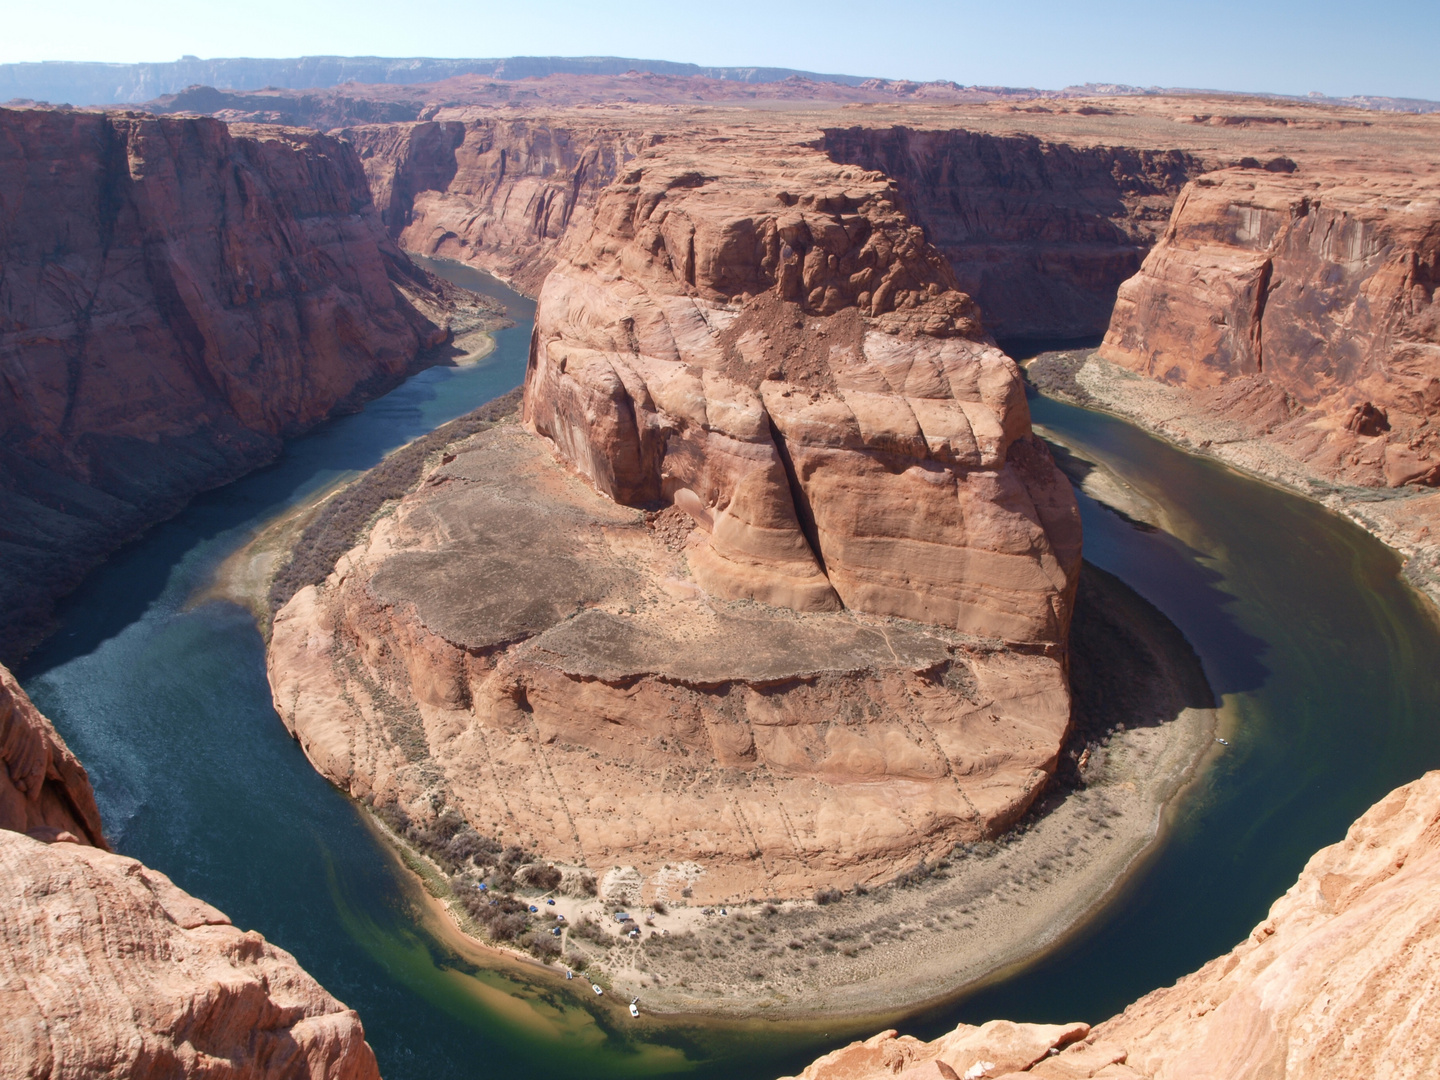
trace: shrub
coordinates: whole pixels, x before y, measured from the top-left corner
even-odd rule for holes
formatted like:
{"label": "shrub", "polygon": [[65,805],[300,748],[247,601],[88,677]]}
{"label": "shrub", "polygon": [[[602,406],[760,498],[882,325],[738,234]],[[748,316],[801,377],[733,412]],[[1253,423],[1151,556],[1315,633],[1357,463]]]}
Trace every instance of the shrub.
{"label": "shrub", "polygon": [[539,959],[548,960],[559,956],[561,951],[559,939],[547,932],[527,934],[523,943],[528,950]]}
{"label": "shrub", "polygon": [[545,891],[552,891],[559,887],[562,879],[562,872],[551,864],[526,866],[518,876],[527,884]]}
{"label": "shrub", "polygon": [[843,894],[840,890],[831,888],[817,890],[814,895],[815,902],[820,905],[827,905],[838,901],[843,898]]}

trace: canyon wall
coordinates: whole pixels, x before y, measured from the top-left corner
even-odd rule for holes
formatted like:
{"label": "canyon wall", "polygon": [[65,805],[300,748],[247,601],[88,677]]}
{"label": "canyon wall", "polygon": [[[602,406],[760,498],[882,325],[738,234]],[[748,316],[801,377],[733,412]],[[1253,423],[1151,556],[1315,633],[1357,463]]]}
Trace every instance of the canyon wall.
{"label": "canyon wall", "polygon": [[[1103,333],[1120,283],[1132,276],[1163,229],[1183,184],[1215,163],[1214,153],[1067,144],[1062,139],[876,124],[814,131],[809,136],[833,161],[893,177],[909,216],[953,266],[959,288],[978,301],[986,329],[1001,337],[1072,338]],[[357,145],[378,206],[393,236],[408,250],[467,261],[534,293],[554,264],[556,245],[573,221],[586,221],[601,191],[644,148],[695,130],[672,115],[632,114],[625,125],[599,124],[590,116],[558,109],[520,119],[474,118],[475,108],[431,108],[437,119],[423,123],[359,125],[337,133]],[[785,118],[781,139],[806,138],[807,122]],[[735,121],[728,117],[710,134],[720,148],[732,138]]]}
{"label": "canyon wall", "polygon": [[177,888],[166,876],[106,849],[88,775],[6,669],[0,667],[0,1008],[0,1076],[13,1077],[70,1076],[378,1080],[378,1069],[357,1015],[324,991],[290,956],[254,932],[240,932],[222,913]]}
{"label": "canyon wall", "polygon": [[227,481],[276,455],[282,439],[403,378],[422,352],[446,340],[449,300],[392,242],[374,210],[363,172],[351,146],[326,136],[277,128],[231,129],[213,120],[0,109],[0,523],[0,655],[15,655],[44,632],[51,602],[120,542],[175,510],[198,491]]}
{"label": "canyon wall", "polygon": [[978,302],[987,329],[998,337],[1077,338],[1101,334],[1107,326],[1118,286],[1134,274],[1169,220],[1172,206],[1185,183],[1205,170],[1212,155],[1176,150],[1083,145],[1025,135],[997,135],[978,131],[858,126],[826,129],[820,145],[834,160],[880,171],[894,179],[913,219],[925,228],[927,238],[950,262],[960,287]]}
{"label": "canyon wall", "polygon": [[600,190],[613,181],[623,164],[656,138],[637,127],[619,127],[574,117],[565,119],[462,119],[350,127],[336,133],[357,147],[377,206],[390,233],[408,250],[470,263],[511,282],[517,289],[534,295],[554,263],[554,248],[576,217],[589,213]]}
{"label": "canyon wall", "polygon": [[1269,1080],[1280,1076],[1324,1080],[1369,1076],[1422,1077],[1440,1071],[1440,993],[1433,975],[1440,953],[1436,900],[1440,893],[1440,772],[1433,772],[1387,795],[1352,825],[1343,841],[1315,853],[1291,888],[1242,944],[1171,986],[1151,993],[1092,1030],[1083,1024],[1044,1026],[993,1021],[977,1028],[966,1025],[930,1044],[889,1031],[822,1057],[801,1073],[801,1080],[877,1080],[895,1075],[938,1078],[1022,1076],[1064,1080],[1097,1077],[1160,1080]]}
{"label": "canyon wall", "polygon": [[9,830],[47,841],[59,838],[108,850],[94,796],[86,772],[56,732],[48,719],[38,711],[8,670],[0,666],[0,771],[0,830]]}
{"label": "canyon wall", "polygon": [[1237,168],[1208,173],[1185,188],[1163,237],[1135,276],[1121,288],[1100,357],[1190,391],[1194,410],[1234,423],[1325,479],[1361,486],[1440,485],[1440,305],[1435,302],[1440,270],[1440,207],[1425,176],[1378,167],[1364,174],[1303,168],[1292,173]]}

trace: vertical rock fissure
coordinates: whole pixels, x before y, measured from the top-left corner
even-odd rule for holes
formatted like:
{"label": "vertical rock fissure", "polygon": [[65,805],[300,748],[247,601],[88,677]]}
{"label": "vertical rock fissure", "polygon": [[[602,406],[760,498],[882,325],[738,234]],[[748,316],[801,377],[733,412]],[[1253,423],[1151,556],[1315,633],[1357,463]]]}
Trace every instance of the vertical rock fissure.
{"label": "vertical rock fissure", "polygon": [[1262,266],[1257,281],[1255,305],[1251,326],[1252,346],[1255,363],[1256,374],[1264,373],[1263,354],[1263,317],[1268,297],[1273,270],[1273,260],[1267,258]]}
{"label": "vertical rock fissure", "polygon": [[793,460],[784,437],[767,413],[766,419],[772,439],[785,472],[795,510],[803,535],[823,574],[828,578],[828,571],[819,540],[817,525],[809,499],[799,480]]}

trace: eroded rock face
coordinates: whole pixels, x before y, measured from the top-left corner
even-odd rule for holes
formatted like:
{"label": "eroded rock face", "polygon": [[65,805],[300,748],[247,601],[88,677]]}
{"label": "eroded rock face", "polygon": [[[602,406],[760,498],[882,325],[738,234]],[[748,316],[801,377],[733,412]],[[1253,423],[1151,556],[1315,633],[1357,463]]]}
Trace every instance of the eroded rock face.
{"label": "eroded rock face", "polygon": [[436,804],[456,808],[478,830],[597,875],[626,866],[628,902],[653,899],[688,883],[697,901],[761,895],[808,895],[814,889],[883,880],[962,841],[995,834],[1026,808],[1050,773],[1069,721],[1069,700],[1060,656],[1012,651],[945,628],[842,611],[811,612],[707,596],[686,568],[694,522],[673,508],[655,516],[615,504],[565,468],[548,444],[515,425],[502,425],[460,444],[338,567],[327,583],[299,591],[275,619],[267,664],[277,709],[321,771],[360,799],[401,804],[420,821],[434,816]]}
{"label": "eroded rock face", "polygon": [[879,174],[836,165],[809,147],[732,139],[723,156],[701,144],[668,140],[601,195],[591,224],[572,231],[541,293],[525,397],[525,418],[605,494],[631,507],[674,504],[699,523],[686,552],[697,581],[711,594],[815,611],[847,607],[1019,642],[1064,642],[1079,557],[1079,521],[1070,489],[1034,436],[1015,364],[985,340],[971,299],[957,289],[947,263],[902,212],[894,186]]}
{"label": "eroded rock face", "polygon": [[1238,421],[1325,477],[1360,485],[1440,484],[1440,306],[1434,302],[1440,256],[1440,209],[1431,186],[1412,176],[1376,172],[1366,177],[1304,169],[1292,173],[1250,168],[1212,172],[1186,187],[1164,236],[1136,276],[1122,286],[1100,356],[1138,372],[1195,390],[1197,408]]}
{"label": "eroded rock face", "polygon": [[278,710],[320,769],[354,794],[426,818],[451,805],[478,831],[535,844],[544,857],[596,871],[632,866],[646,900],[664,885],[667,866],[694,864],[693,895],[716,900],[882,881],[959,841],[996,835],[1027,808],[1052,770],[1070,719],[1063,652],[1079,563],[1079,520],[1070,488],[1032,433],[1018,369],[982,335],[973,306],[881,175],[835,164],[810,146],[766,133],[715,154],[707,142],[668,137],[600,194],[587,221],[570,223],[540,295],[523,418],[543,440],[509,426],[458,446],[321,586],[300,591],[275,618],[268,667]]}
{"label": "eroded rock face", "polygon": [[88,777],[44,715],[38,712],[8,671],[0,666],[0,978],[0,1076],[49,1076],[306,1078],[310,1080],[378,1080],[378,1068],[357,1016],[306,974],[289,954],[267,943],[258,933],[240,931],[220,912],[177,888],[166,876],[106,849]]}
{"label": "eroded rock face", "polygon": [[[875,1080],[927,1062],[941,1062],[959,1075],[998,1077],[1010,1073],[1063,1080],[1088,1077],[1143,1077],[1158,1080],[1258,1080],[1280,1076],[1322,1080],[1367,1076],[1428,1077],[1440,1069],[1440,995],[1434,975],[1440,944],[1437,898],[1440,894],[1440,772],[1432,772],[1386,796],[1353,824],[1344,840],[1313,855],[1297,881],[1241,945],[1170,987],[1155,991],[1087,1033],[1084,1025],[1056,1029],[1003,1025],[1026,1052],[1009,1054],[995,1047],[1000,1022],[958,1030],[929,1044],[888,1032],[823,1057],[801,1073],[805,1080]],[[992,1067],[967,1073],[986,1061]]]}
{"label": "eroded rock face", "polygon": [[1079,338],[1105,332],[1118,286],[1134,274],[1164,229],[1183,184],[1211,167],[1208,154],[1161,148],[1067,144],[1057,139],[962,130],[923,130],[907,126],[826,128],[822,147],[835,160],[882,171],[895,180],[912,215],[953,267],[960,287],[980,304],[986,327],[998,337]]}
{"label": "eroded rock face", "polygon": [[407,250],[467,262],[512,282],[517,289],[534,294],[554,263],[554,248],[574,220],[589,213],[600,190],[614,179],[622,165],[653,138],[637,128],[607,125],[575,118],[475,119],[461,118],[425,122],[355,126],[336,133],[356,146],[382,219],[391,233]]}
{"label": "eroded rock face", "polygon": [[8,670],[0,666],[0,788],[0,830],[13,830],[48,842],[60,837],[106,849],[100,818],[87,774],[44,715],[39,712]]}
{"label": "eroded rock face", "polygon": [[276,454],[281,440],[327,417],[337,405],[400,380],[423,349],[446,339],[444,300],[390,240],[373,209],[363,172],[351,147],[328,137],[282,129],[230,129],[216,121],[32,110],[0,110],[0,260],[0,545],[0,608],[5,609],[0,655],[12,655],[46,627],[49,602],[119,542],[178,507],[195,492],[233,478]]}
{"label": "eroded rock face", "polygon": [[356,1014],[328,995],[290,956],[253,932],[240,932],[222,913],[179,890],[163,875],[125,857],[73,843],[46,844],[14,832],[0,830],[0,1072],[7,1076],[70,1076],[284,1077],[344,1080],[379,1078],[378,1069]]}

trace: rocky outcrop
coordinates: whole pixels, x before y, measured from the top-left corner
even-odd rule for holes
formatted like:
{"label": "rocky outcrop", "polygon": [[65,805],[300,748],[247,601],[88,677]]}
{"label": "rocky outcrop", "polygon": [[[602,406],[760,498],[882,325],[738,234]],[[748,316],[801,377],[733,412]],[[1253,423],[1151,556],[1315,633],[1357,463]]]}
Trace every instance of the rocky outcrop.
{"label": "rocky outcrop", "polygon": [[1344,840],[1313,855],[1297,881],[1242,944],[1174,985],[1151,993],[1090,1032],[1082,1025],[1052,1028],[994,1022],[977,1029],[965,1026],[929,1044],[888,1032],[823,1057],[802,1073],[803,1080],[865,1080],[896,1075],[999,1077],[1010,1073],[1061,1080],[1088,1077],[1143,1077],[1155,1080],[1254,1080],[1284,1076],[1320,1080],[1365,1076],[1427,1077],[1440,1068],[1440,996],[1433,975],[1440,942],[1440,772],[1432,772],[1386,796],[1353,824]]}
{"label": "rocky outcrop", "polygon": [[592,221],[568,229],[540,296],[523,412],[535,435],[506,426],[456,446],[322,585],[299,591],[274,620],[268,668],[278,710],[320,770],[357,796],[425,820],[449,805],[478,831],[535,844],[544,856],[597,872],[623,865],[647,898],[687,864],[696,898],[790,895],[887,879],[959,841],[995,836],[1028,807],[1053,769],[1070,719],[1063,655],[1079,563],[1079,520],[1069,486],[1032,434],[1017,368],[981,335],[971,304],[879,175],[835,164],[806,144],[735,141],[722,158],[677,137],[641,157],[595,201]]}
{"label": "rocky outcrop", "polygon": [[[959,287],[979,303],[987,328],[999,336],[1072,338],[1103,333],[1120,283],[1132,276],[1162,231],[1183,183],[1214,164],[1213,157],[1178,150],[1068,145],[1060,140],[955,129],[928,130],[880,123],[812,132],[792,121],[792,138],[809,138],[837,163],[885,173],[895,181],[907,211],[954,268]],[[597,196],[630,159],[680,126],[668,115],[634,116],[625,127],[601,126],[586,116],[561,112],[516,120],[468,119],[462,106],[429,110],[440,118],[426,123],[353,126],[340,133],[358,146],[376,201],[391,231],[408,250],[460,259],[494,272],[526,290],[536,290],[554,263],[554,248],[572,221],[588,221]],[[456,88],[453,97],[471,100],[476,88]],[[354,108],[347,98],[334,108]]]}
{"label": "rocky outcrop", "polygon": [[615,178],[621,167],[652,139],[641,129],[602,124],[576,117],[503,120],[484,118],[348,127],[338,134],[357,148],[380,214],[391,234],[409,251],[468,262],[511,282],[518,289],[534,294],[554,264],[554,248],[578,215],[587,216],[599,192]]}
{"label": "rocky outcrop", "polygon": [[42,713],[36,708],[8,670],[0,666],[0,794],[0,830],[10,830],[48,841],[62,839],[106,849],[99,813],[86,772]]}
{"label": "rocky outcrop", "polygon": [[981,131],[858,126],[825,129],[822,147],[835,160],[881,171],[894,179],[911,215],[952,265],[960,288],[977,300],[987,328],[998,337],[1079,338],[1101,334],[1108,324],[1118,286],[1134,274],[1170,219],[1171,208],[1185,183],[1206,169],[1208,156],[1174,149],[1074,144],[1028,135],[997,135]]}
{"label": "rocky outcrop", "polygon": [[1069,487],[1032,434],[1018,369],[982,335],[976,311],[942,258],[901,211],[893,185],[881,175],[835,164],[807,147],[733,141],[725,157],[670,139],[601,195],[591,225],[573,232],[541,293],[525,397],[525,419],[604,493],[627,506],[675,505],[699,524],[686,549],[695,580],[715,596],[753,599],[800,610],[848,609],[910,619],[1015,642],[1063,644],[1079,560],[1079,521]]}
{"label": "rocky outcrop", "polygon": [[617,505],[567,470],[546,443],[515,425],[501,425],[451,447],[419,486],[342,561],[326,583],[301,589],[275,617],[267,664],[277,709],[318,769],[352,794],[382,807],[398,803],[418,822],[452,807],[478,831],[600,876],[620,866],[646,901],[688,884],[698,902],[761,895],[807,896],[816,888],[885,880],[966,840],[988,837],[1010,824],[1038,793],[1054,765],[1070,716],[1061,657],[1012,650],[940,627],[838,611],[808,613],[706,595],[685,567],[694,522],[673,508],[655,516]]}
{"label": "rocky outcrop", "polygon": [[253,932],[239,931],[222,913],[178,889],[166,876],[106,849],[87,773],[6,669],[0,667],[0,940],[0,1075],[18,1077],[64,1076],[292,1078],[310,1080],[379,1080],[376,1062],[356,1014],[327,994],[290,956]]}
{"label": "rocky outcrop", "polygon": [[1122,287],[1100,357],[1192,391],[1194,411],[1224,417],[1324,479],[1362,486],[1440,485],[1440,307],[1435,296],[1440,264],[1440,214],[1430,184],[1412,176],[1373,170],[1364,176],[1304,169],[1294,172],[1249,168],[1208,173],[1187,187],[1160,242],[1137,275]]}
{"label": "rocky outcrop", "polygon": [[122,540],[176,509],[195,492],[233,478],[277,454],[282,438],[303,431],[344,404],[389,386],[412,369],[423,350],[446,340],[447,300],[386,236],[352,148],[328,137],[282,129],[231,129],[213,120],[0,109],[0,259],[0,551],[0,606],[5,610],[0,655],[13,655],[44,631],[49,604]]}

